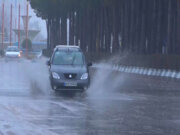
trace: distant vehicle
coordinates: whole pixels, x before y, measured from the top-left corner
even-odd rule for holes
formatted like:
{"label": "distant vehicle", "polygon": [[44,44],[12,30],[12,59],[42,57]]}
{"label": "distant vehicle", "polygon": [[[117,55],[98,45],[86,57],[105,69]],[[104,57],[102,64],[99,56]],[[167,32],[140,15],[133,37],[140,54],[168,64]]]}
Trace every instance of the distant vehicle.
{"label": "distant vehicle", "polygon": [[14,59],[18,59],[18,61],[20,57],[21,59],[21,51],[17,48],[19,47],[13,46],[8,46],[6,50],[5,51],[5,61],[13,60]]}
{"label": "distant vehicle", "polygon": [[53,53],[49,61],[47,61],[47,65],[51,67],[49,68],[50,74],[50,81],[52,89],[57,91],[58,90],[85,90],[89,87],[90,81],[89,71],[89,67],[92,66],[92,63],[86,63],[85,57],[83,53],[79,47],[75,46],[64,46],[60,45],[55,48]]}

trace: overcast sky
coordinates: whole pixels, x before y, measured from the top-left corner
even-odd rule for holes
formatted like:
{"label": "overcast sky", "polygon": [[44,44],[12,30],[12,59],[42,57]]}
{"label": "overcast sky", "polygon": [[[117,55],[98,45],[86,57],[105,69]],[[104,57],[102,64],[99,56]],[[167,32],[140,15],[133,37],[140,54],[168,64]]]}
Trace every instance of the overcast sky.
{"label": "overcast sky", "polygon": [[[15,26],[15,17],[17,21],[18,19],[18,6],[20,3],[21,7],[21,15],[26,15],[26,2],[27,4],[26,0],[0,0],[0,6],[2,6],[3,1],[5,4],[5,13],[6,19],[4,20],[8,22],[10,17],[10,6],[12,2],[13,5],[13,29]],[[30,9],[29,7],[29,15],[32,16],[32,17],[29,24],[30,25],[29,28],[32,29],[37,29],[41,31],[40,34],[41,35],[43,36],[43,39],[46,39],[47,36],[46,25],[45,21],[40,18],[37,17],[33,11],[33,10],[29,4]],[[5,23],[8,24],[10,23]],[[22,22],[21,23],[22,25]]]}

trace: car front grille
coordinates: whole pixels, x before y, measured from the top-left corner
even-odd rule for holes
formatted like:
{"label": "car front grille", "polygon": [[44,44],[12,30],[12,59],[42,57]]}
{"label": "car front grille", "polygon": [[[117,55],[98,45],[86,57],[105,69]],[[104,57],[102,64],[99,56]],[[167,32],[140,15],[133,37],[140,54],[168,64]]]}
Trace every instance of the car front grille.
{"label": "car front grille", "polygon": [[67,73],[63,75],[65,76],[64,77],[67,79],[76,79],[77,74],[71,73]]}

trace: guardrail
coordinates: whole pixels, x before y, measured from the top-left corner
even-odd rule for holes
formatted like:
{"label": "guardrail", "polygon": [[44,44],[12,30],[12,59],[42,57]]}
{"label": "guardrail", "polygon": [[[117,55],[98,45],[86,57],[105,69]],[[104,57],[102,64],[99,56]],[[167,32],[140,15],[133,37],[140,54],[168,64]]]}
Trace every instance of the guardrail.
{"label": "guardrail", "polygon": [[136,74],[149,76],[164,77],[176,79],[180,79],[180,71],[171,70],[163,69],[148,68],[138,67],[128,66],[118,65],[102,64],[97,64],[97,63],[93,65],[93,67],[101,69],[105,69],[117,71],[122,72]]}

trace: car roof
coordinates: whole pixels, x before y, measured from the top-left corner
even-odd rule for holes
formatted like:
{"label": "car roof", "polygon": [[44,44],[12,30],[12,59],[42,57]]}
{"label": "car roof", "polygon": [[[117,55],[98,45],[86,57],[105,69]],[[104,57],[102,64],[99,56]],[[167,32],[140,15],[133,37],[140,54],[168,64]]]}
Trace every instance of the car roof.
{"label": "car roof", "polygon": [[81,48],[79,46],[75,45],[57,45],[56,48]]}
{"label": "car roof", "polygon": [[77,51],[81,51],[80,47],[76,45],[57,45],[55,48],[55,50],[64,50]]}

